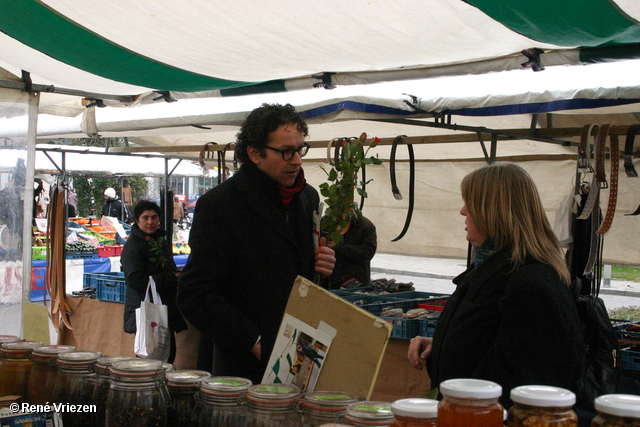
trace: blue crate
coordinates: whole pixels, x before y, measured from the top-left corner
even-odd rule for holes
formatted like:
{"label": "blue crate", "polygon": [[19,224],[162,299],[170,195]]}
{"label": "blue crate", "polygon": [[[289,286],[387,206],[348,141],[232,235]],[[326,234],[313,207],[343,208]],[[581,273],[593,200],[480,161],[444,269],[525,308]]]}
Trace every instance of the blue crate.
{"label": "blue crate", "polygon": [[640,347],[633,347],[639,351],[632,350],[631,348],[623,349],[621,351],[622,366],[622,370],[632,374],[635,376],[640,376]]}
{"label": "blue crate", "polygon": [[98,258],[98,254],[97,250],[89,251],[72,251],[69,250],[65,251],[65,258],[68,259],[91,259]]}
{"label": "blue crate", "polygon": [[98,300],[120,303],[124,303],[126,298],[126,282],[124,277],[124,273],[118,272],[114,272],[112,273],[84,273],[83,280],[83,288],[92,287],[96,288],[96,296]]}
{"label": "blue crate", "polygon": [[379,315],[383,311],[394,308],[401,308],[405,311],[412,308],[415,308],[414,301],[396,298],[389,298],[388,295],[374,295],[354,294],[352,295],[344,295],[340,297],[370,312],[375,315]]}
{"label": "blue crate", "polygon": [[419,321],[416,319],[399,318],[385,317],[379,317],[388,322],[392,325],[391,338],[407,339],[411,339],[419,334]]}
{"label": "blue crate", "polygon": [[372,285],[368,285],[366,286],[362,286],[354,288],[344,288],[329,290],[334,294],[338,296],[351,295],[355,293],[360,293],[372,291],[373,287]]}
{"label": "blue crate", "polygon": [[419,323],[419,335],[426,337],[433,337],[435,329],[437,325],[437,319],[417,319]]}
{"label": "blue crate", "polygon": [[407,299],[415,300],[419,300],[419,302],[425,302],[429,300],[440,300],[443,298],[449,298],[450,296],[449,294],[437,293],[426,292],[414,291],[404,291],[384,295],[389,297]]}

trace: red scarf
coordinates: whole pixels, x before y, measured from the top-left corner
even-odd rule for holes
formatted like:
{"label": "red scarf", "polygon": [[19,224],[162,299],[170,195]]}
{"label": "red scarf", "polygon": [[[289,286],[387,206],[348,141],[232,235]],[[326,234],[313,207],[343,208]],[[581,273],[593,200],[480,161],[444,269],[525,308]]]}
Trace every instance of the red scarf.
{"label": "red scarf", "polygon": [[301,170],[297,176],[293,186],[289,188],[286,188],[279,185],[278,186],[284,205],[288,206],[293,199],[296,194],[300,192],[303,188],[306,182],[303,169],[299,169]]}

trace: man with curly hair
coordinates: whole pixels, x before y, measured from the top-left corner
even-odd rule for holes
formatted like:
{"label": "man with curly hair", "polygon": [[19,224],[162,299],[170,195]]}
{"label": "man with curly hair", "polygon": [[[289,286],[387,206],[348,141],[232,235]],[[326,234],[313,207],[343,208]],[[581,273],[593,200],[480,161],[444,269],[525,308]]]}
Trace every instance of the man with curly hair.
{"label": "man with curly hair", "polygon": [[177,298],[180,309],[188,321],[200,331],[201,338],[198,368],[219,375],[245,377],[256,383],[261,382],[295,278],[301,275],[311,280],[317,272],[326,277],[330,275],[335,263],[334,252],[322,238],[317,248],[313,236],[313,212],[318,210],[319,198],[317,191],[305,182],[301,159],[308,151],[309,145],[304,142],[309,130],[303,118],[292,105],[264,104],[250,113],[237,136],[235,151],[242,167],[232,177],[200,197],[196,206],[189,244],[192,252],[181,274]]}

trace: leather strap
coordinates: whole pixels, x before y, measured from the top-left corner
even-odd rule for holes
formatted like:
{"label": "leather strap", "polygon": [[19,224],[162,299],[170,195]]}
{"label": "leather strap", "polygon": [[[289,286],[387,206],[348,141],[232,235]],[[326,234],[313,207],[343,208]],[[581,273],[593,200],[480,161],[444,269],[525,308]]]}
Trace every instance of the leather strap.
{"label": "leather strap", "polygon": [[[610,148],[610,168],[609,191],[609,198],[607,206],[607,210],[603,221],[597,233],[602,235],[607,233],[612,223],[614,216],[617,202],[618,182],[619,160],[620,155],[619,148],[619,143],[618,136],[613,134],[609,134]],[[602,159],[602,167],[604,170],[604,159]],[[606,183],[606,175],[604,178]]]}
{"label": "leather strap", "polygon": [[[414,207],[415,197],[415,157],[412,144],[406,144],[408,149],[410,169],[409,184],[409,204],[404,226],[400,234],[394,239],[390,241],[394,242],[399,240],[404,236],[408,230],[411,220]],[[397,146],[404,141],[402,138],[407,136],[405,135],[399,135],[394,139],[391,150],[390,161],[390,176],[392,191],[396,200],[402,200],[402,196],[397,185],[395,169],[396,156]]]}
{"label": "leather strap", "polygon": [[588,277],[593,277],[593,267],[600,258],[600,245],[602,238],[597,232],[601,219],[601,212],[599,206],[599,191],[596,191],[595,195],[596,209],[594,209],[591,215],[590,232],[590,242],[589,255],[584,269],[583,276]]}
{"label": "leather strap", "polygon": [[221,176],[221,182],[224,182],[229,176],[229,170],[226,165],[225,156],[226,158],[226,152],[233,143],[226,143],[222,151],[218,151],[218,155],[219,177]]}
{"label": "leather strap", "polygon": [[[345,138],[334,138],[329,141],[327,148],[327,161],[329,165],[338,169],[337,165],[339,161],[340,151]],[[332,155],[332,150],[334,151],[333,156]]]}
{"label": "leather strap", "polygon": [[208,173],[209,169],[204,160],[205,158],[209,158],[207,148],[210,145],[217,145],[217,143],[213,142],[206,142],[201,148],[199,154],[198,162],[200,166],[203,170],[203,172]]}
{"label": "leather strap", "polygon": [[577,165],[578,171],[583,173],[588,172],[592,169],[589,164],[588,147],[588,142],[591,135],[594,129],[597,131],[599,127],[597,124],[588,124],[583,126],[580,142],[578,149],[578,154]]}
{"label": "leather strap", "polygon": [[588,218],[591,214],[596,203],[596,199],[600,189],[601,188],[607,188],[606,175],[604,171],[604,159],[606,139],[611,125],[605,124],[600,126],[598,132],[596,140],[595,157],[595,172],[593,176],[586,202],[580,215],[577,219],[583,220]]}

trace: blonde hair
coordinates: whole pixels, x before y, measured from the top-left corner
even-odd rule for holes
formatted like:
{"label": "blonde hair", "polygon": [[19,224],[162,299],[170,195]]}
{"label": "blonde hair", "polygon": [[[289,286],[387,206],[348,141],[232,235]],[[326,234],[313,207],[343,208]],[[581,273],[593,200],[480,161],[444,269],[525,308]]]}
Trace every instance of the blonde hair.
{"label": "blonde hair", "polygon": [[511,262],[514,269],[523,264],[528,257],[552,266],[565,284],[570,285],[570,274],[564,258],[564,253],[550,225],[545,213],[535,184],[529,174],[520,166],[510,163],[495,163],[476,170],[465,176],[461,183],[462,197],[475,224],[494,244],[496,250],[511,248]]}

